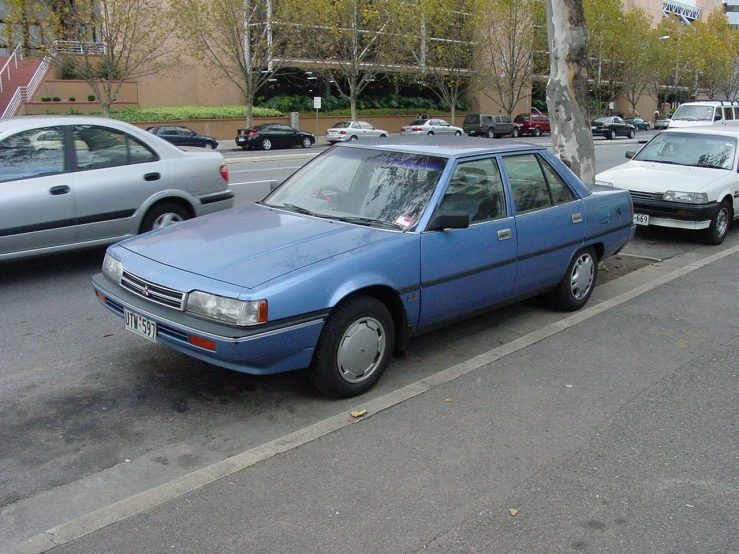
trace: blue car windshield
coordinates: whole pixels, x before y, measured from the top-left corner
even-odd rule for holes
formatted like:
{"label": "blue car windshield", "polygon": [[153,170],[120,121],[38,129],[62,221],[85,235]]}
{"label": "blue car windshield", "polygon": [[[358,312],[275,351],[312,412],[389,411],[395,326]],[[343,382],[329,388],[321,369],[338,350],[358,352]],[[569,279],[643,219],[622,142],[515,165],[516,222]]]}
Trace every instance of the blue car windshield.
{"label": "blue car windshield", "polygon": [[732,167],[737,146],[737,140],[726,136],[691,133],[677,133],[663,132],[652,140],[640,150],[633,160],[699,167],[730,170]]}
{"label": "blue car windshield", "polygon": [[411,153],[357,148],[343,148],[339,147],[325,153],[303,167],[263,200],[262,204],[325,218],[343,220],[355,223],[408,230],[412,230],[417,224],[437,186],[447,162],[445,158]]}

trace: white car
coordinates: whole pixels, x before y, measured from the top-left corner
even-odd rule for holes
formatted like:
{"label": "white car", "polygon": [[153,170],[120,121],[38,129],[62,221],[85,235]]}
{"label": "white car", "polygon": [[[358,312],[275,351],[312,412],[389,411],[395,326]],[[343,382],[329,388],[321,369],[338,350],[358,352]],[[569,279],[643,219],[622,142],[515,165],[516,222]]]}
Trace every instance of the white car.
{"label": "white car", "polygon": [[702,231],[705,242],[716,245],[723,241],[732,223],[739,215],[739,149],[737,145],[739,133],[736,129],[715,127],[690,127],[664,130],[636,153],[626,152],[631,161],[596,175],[596,184],[629,190],[634,204],[634,224],[645,226],[650,225]]}
{"label": "white car", "polygon": [[358,140],[362,138],[385,138],[389,135],[387,131],[376,128],[368,122],[360,121],[344,121],[335,124],[327,130],[326,139],[328,143],[333,143]]}
{"label": "white car", "polygon": [[461,136],[465,133],[462,128],[453,126],[443,119],[418,119],[401,128],[400,136],[417,135],[448,135]]}

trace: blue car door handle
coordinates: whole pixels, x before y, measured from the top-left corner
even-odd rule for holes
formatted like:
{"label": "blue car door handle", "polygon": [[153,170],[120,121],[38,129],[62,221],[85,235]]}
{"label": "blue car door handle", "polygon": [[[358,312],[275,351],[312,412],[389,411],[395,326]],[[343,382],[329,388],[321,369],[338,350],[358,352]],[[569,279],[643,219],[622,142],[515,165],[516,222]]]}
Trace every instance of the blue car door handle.
{"label": "blue car door handle", "polygon": [[56,186],[52,187],[49,191],[51,195],[61,195],[66,194],[70,192],[70,187],[65,185],[60,185],[62,186]]}
{"label": "blue car door handle", "polygon": [[148,173],[144,175],[144,180],[147,181],[155,181],[160,179],[161,177],[160,173],[156,172],[152,172],[154,173]]}
{"label": "blue car door handle", "polygon": [[505,240],[510,239],[512,235],[510,229],[502,229],[497,231],[497,235],[499,240]]}

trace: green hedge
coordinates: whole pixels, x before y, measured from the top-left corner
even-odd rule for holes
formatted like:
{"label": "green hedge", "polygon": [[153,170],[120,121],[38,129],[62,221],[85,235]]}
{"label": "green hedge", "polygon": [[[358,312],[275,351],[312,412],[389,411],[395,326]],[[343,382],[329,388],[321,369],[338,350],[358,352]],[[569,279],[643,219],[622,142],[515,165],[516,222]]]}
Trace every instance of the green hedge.
{"label": "green hedge", "polygon": [[[111,118],[129,122],[166,121],[204,119],[246,119],[246,106],[225,106],[219,107],[197,106],[178,106],[176,107],[166,107],[142,109],[129,109],[111,112]],[[283,115],[280,111],[268,108],[253,107],[253,117],[279,117]]]}

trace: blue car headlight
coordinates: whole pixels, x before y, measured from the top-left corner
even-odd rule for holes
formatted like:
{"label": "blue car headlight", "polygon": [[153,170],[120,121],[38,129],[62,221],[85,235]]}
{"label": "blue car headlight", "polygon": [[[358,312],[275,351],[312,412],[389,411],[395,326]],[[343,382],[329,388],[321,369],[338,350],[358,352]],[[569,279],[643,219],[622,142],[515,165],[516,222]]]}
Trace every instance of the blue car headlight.
{"label": "blue car headlight", "polygon": [[674,191],[666,191],[663,196],[663,200],[668,201],[698,204],[703,204],[708,202],[707,194],[703,193],[698,193]]}
{"label": "blue car headlight", "polygon": [[120,284],[122,276],[123,270],[122,263],[110,255],[107,252],[104,258],[102,270],[103,274],[116,283]]}
{"label": "blue car headlight", "polygon": [[243,326],[261,324],[267,321],[267,300],[245,301],[221,296],[199,291],[194,291],[188,294],[186,305],[186,311],[223,322]]}

